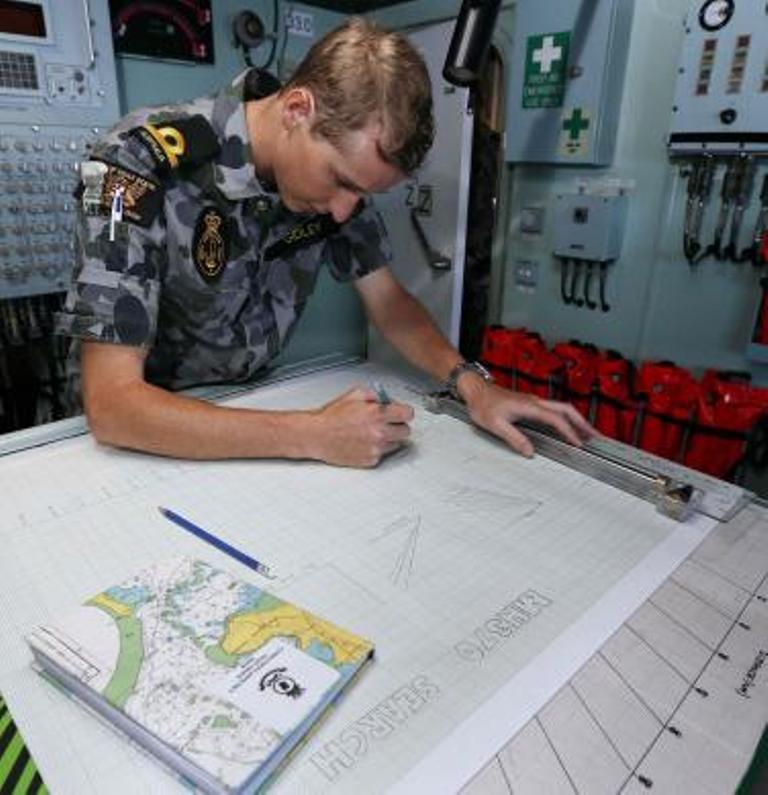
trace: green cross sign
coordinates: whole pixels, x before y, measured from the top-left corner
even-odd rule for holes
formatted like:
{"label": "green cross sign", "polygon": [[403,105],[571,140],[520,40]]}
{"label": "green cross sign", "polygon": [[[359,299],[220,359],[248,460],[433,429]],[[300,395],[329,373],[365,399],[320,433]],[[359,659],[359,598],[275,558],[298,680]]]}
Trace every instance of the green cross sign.
{"label": "green cross sign", "polygon": [[581,133],[589,128],[590,124],[590,120],[584,117],[582,109],[577,107],[573,111],[571,117],[564,120],[562,125],[562,129],[568,132],[570,140],[577,141],[581,137]]}
{"label": "green cross sign", "polygon": [[571,32],[558,32],[530,36],[527,40],[523,89],[523,107],[528,109],[562,107],[565,93]]}

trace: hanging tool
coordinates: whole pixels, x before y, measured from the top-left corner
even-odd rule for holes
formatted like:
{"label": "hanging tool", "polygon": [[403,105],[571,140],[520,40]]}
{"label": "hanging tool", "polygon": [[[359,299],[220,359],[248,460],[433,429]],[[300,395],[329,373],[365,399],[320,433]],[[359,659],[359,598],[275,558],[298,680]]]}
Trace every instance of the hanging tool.
{"label": "hanging tool", "polygon": [[731,215],[733,205],[737,195],[739,174],[739,159],[733,159],[727,166],[722,185],[721,194],[721,204],[715,231],[713,243],[707,248],[697,261],[711,255],[721,262],[724,258],[724,253],[722,247],[722,243]]}
{"label": "hanging tool", "polygon": [[412,209],[410,215],[411,222],[423,253],[430,267],[435,270],[442,271],[450,270],[452,266],[452,259],[433,248],[427,238],[426,233],[421,223],[416,209]]}
{"label": "hanging tool", "polygon": [[710,198],[716,169],[715,159],[710,155],[705,155],[704,157],[696,161],[689,179],[684,234],[684,252],[689,264],[696,264],[698,255],[702,248],[700,240],[701,227],[705,210]]}
{"label": "hanging tool", "polygon": [[723,258],[728,259],[735,263],[744,262],[739,253],[738,243],[745,211],[751,197],[756,167],[754,158],[750,156],[741,157],[737,162],[734,191],[734,207],[731,222],[729,243],[723,252]]}
{"label": "hanging tool", "polygon": [[757,219],[753,237],[752,245],[743,251],[741,255],[742,261],[750,261],[756,266],[768,264],[768,173],[763,179],[760,197],[761,206]]}

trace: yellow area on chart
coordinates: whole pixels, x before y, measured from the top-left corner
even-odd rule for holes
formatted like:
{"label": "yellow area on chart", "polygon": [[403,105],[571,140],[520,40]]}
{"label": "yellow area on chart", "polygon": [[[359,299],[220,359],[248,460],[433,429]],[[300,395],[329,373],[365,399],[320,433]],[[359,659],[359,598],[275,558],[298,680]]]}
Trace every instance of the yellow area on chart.
{"label": "yellow area on chart", "polygon": [[309,613],[288,604],[284,604],[272,610],[242,613],[230,618],[221,646],[224,652],[235,655],[247,653],[258,649],[270,640],[279,637],[296,639],[301,649],[305,651],[314,643],[330,647],[334,653],[333,665],[340,665],[355,662],[368,655],[371,649],[369,642]]}
{"label": "yellow area on chart", "polygon": [[129,605],[114,599],[105,593],[101,593],[87,601],[87,604],[104,609],[113,614],[122,617],[126,617],[132,615],[132,609]]}

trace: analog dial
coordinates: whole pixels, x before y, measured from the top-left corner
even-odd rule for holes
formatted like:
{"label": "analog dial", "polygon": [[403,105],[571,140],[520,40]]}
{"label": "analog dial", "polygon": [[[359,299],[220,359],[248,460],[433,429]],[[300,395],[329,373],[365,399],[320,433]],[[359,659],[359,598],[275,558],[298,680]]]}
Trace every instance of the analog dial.
{"label": "analog dial", "polygon": [[708,0],[702,6],[699,12],[699,20],[702,28],[708,31],[715,31],[719,30],[729,23],[734,14],[735,8],[734,0]]}

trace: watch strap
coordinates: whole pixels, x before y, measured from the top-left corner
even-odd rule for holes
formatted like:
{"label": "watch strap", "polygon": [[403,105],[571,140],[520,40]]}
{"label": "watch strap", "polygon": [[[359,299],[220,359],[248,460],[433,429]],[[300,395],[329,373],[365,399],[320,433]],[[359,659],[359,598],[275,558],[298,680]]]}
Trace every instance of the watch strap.
{"label": "watch strap", "polygon": [[474,361],[461,361],[452,369],[444,383],[443,387],[456,401],[463,401],[458,391],[458,383],[460,376],[467,372],[471,372],[479,376],[485,381],[490,383],[494,380],[491,375],[485,367],[478,362]]}

